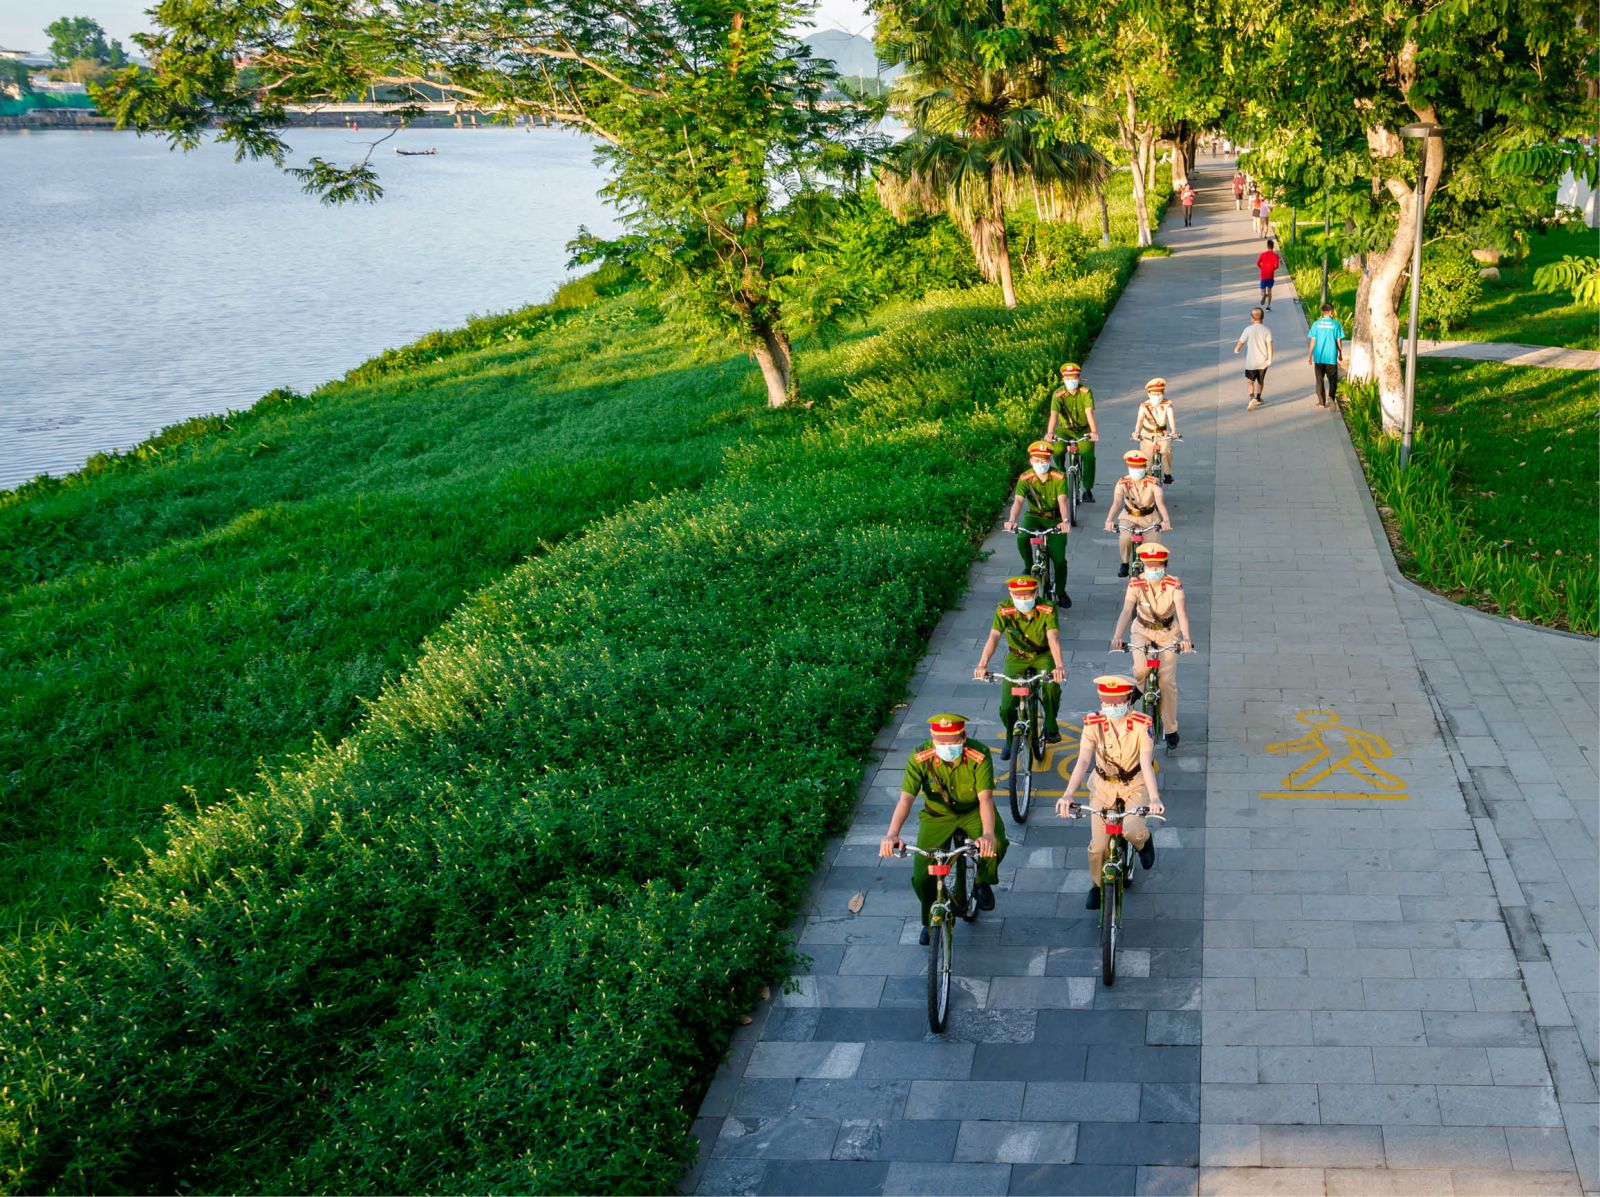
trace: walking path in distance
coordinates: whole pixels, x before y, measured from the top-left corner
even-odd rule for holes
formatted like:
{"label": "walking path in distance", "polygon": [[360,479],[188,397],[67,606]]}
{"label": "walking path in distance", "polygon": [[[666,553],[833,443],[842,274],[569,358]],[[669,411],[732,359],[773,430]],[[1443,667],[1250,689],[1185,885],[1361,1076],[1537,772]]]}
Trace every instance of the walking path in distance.
{"label": "walking path in distance", "polygon": [[685,1187],[704,1193],[1528,1193],[1600,1189],[1595,1173],[1595,643],[1498,621],[1425,594],[1398,577],[1338,416],[1311,403],[1303,318],[1284,283],[1268,322],[1279,342],[1264,409],[1247,414],[1241,360],[1229,353],[1256,294],[1248,219],[1232,210],[1222,163],[1201,172],[1195,228],[1169,217],[1162,234],[1175,256],[1143,262],[1084,365],[1103,428],[1101,500],[1072,539],[1065,742],[1049,765],[1068,769],[1095,673],[1127,665],[1105,649],[1121,596],[1114,539],[1098,530],[1145,377],[1165,374],[1184,435],[1172,488],[1174,572],[1185,579],[1200,655],[1181,660],[1183,746],[1159,757],[1170,822],[1156,834],[1161,859],[1129,895],[1121,974],[1113,989],[1100,985],[1082,827],[1055,819],[1049,788],[1026,825],[1012,831],[996,912],[956,931],[961,991],[949,1034],[929,1036],[909,864],[875,857],[907,752],[924,738],[927,716],[948,707],[976,717],[975,737],[999,745],[996,688],[969,679],[1004,579],[1017,569],[1011,537],[992,535],[963,602],[936,630],[900,722],[884,730],[850,830],[831,847],[796,935],[811,966],[742,1028],[700,1111],[701,1158]]}
{"label": "walking path in distance", "polygon": [[[1504,342],[1486,342],[1419,339],[1419,358],[1452,358],[1499,362],[1516,365],[1592,371],[1600,369],[1600,352],[1557,347],[1528,345]],[[1402,340],[1402,358],[1406,351]]]}

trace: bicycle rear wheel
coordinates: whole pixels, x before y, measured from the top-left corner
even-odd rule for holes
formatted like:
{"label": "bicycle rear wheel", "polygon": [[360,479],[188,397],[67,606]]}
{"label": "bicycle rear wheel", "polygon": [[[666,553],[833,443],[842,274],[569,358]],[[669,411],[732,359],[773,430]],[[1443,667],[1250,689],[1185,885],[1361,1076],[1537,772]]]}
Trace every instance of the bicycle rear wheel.
{"label": "bicycle rear wheel", "polygon": [[1030,695],[1028,702],[1029,720],[1029,730],[1028,737],[1031,763],[1043,762],[1047,747],[1045,742],[1043,726],[1042,700],[1038,691],[1034,690]]}
{"label": "bicycle rear wheel", "polygon": [[928,973],[928,1022],[932,1033],[941,1034],[946,1030],[949,1016],[952,976],[953,923],[947,918],[931,928]]}

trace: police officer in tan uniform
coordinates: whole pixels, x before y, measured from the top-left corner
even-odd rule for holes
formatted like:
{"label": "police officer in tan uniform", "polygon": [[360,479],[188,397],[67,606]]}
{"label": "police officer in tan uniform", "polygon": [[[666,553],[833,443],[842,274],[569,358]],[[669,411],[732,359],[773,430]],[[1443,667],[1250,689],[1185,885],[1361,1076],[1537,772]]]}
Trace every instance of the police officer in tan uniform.
{"label": "police officer in tan uniform", "polygon": [[1133,530],[1150,524],[1152,515],[1159,513],[1161,531],[1170,531],[1172,526],[1161,486],[1147,474],[1148,456],[1141,450],[1131,450],[1123,455],[1128,468],[1126,475],[1118,479],[1104,526],[1105,531],[1119,530],[1119,577],[1129,576],[1128,562]]}
{"label": "police officer in tan uniform", "polygon": [[[1154,815],[1164,812],[1153,768],[1150,718],[1129,708],[1135,688],[1133,681],[1122,675],[1104,675],[1094,679],[1100,700],[1100,711],[1084,716],[1079,754],[1065,792],[1057,804],[1057,815],[1068,817],[1072,805],[1070,796],[1077,792],[1091,766],[1095,772],[1090,791],[1090,808],[1102,811],[1113,809],[1120,800],[1124,810],[1147,804]],[[1091,884],[1085,908],[1098,909],[1101,905],[1101,879],[1109,841],[1102,819],[1094,819],[1088,853]],[[1155,865],[1155,847],[1144,816],[1130,816],[1123,821],[1124,835],[1137,850],[1141,864],[1148,870]]]}
{"label": "police officer in tan uniform", "polygon": [[[1114,651],[1129,647],[1124,637],[1131,621],[1134,652],[1133,675],[1137,686],[1142,689],[1150,672],[1142,647],[1168,648],[1176,644],[1181,652],[1194,652],[1181,579],[1167,572],[1170,551],[1159,542],[1147,541],[1137,551],[1144,568],[1142,576],[1130,580],[1110,646]],[[1176,682],[1176,654],[1166,651],[1159,656],[1160,710],[1168,749],[1178,746],[1178,690]]]}
{"label": "police officer in tan uniform", "polygon": [[1149,379],[1146,385],[1146,400],[1139,406],[1133,437],[1140,445],[1140,451],[1152,461],[1157,438],[1163,438],[1164,469],[1161,481],[1165,484],[1172,484],[1174,444],[1169,438],[1177,437],[1175,414],[1171,401],[1165,397],[1166,381],[1163,377]]}

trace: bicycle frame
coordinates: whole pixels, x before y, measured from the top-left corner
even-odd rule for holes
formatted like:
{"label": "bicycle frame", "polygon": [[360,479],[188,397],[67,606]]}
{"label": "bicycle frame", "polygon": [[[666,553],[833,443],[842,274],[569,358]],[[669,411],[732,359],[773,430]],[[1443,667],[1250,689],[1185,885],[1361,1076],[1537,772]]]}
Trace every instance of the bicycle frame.
{"label": "bicycle frame", "polygon": [[1030,537],[1031,562],[1030,573],[1039,580],[1041,589],[1048,592],[1053,584],[1053,566],[1046,551],[1047,537],[1051,535],[1067,535],[1060,528],[1051,528],[1029,530],[1021,529],[1019,524],[1019,530]]}
{"label": "bicycle frame", "polygon": [[1143,654],[1147,670],[1140,697],[1143,712],[1153,720],[1153,730],[1158,739],[1164,732],[1160,710],[1161,688],[1159,678],[1160,658],[1164,653],[1180,653],[1183,641],[1179,640],[1168,645],[1158,646],[1140,642],[1130,642],[1126,648],[1113,650],[1128,653],[1137,660],[1137,654]]}
{"label": "bicycle frame", "polygon": [[1138,547],[1143,544],[1146,535],[1159,529],[1161,523],[1158,521],[1134,528],[1130,533],[1131,540],[1128,561],[1129,575],[1130,579],[1142,576],[1144,565],[1138,554]]}
{"label": "bicycle frame", "polygon": [[1102,982],[1109,987],[1115,984],[1115,954],[1121,928],[1124,890],[1132,885],[1132,846],[1123,834],[1123,820],[1134,815],[1164,822],[1164,816],[1151,813],[1147,804],[1125,811],[1119,799],[1110,811],[1101,811],[1076,803],[1070,803],[1068,818],[1095,817],[1101,819],[1109,836],[1101,880]]}
{"label": "bicycle frame", "polygon": [[1009,788],[1012,813],[1017,822],[1025,824],[1031,803],[1035,766],[1045,758],[1043,706],[1043,689],[1051,675],[1031,669],[1021,677],[989,673],[986,680],[1009,683],[1013,695],[1024,700],[1019,705],[1018,716],[1010,729],[1013,754]]}
{"label": "bicycle frame", "polygon": [[947,1027],[953,972],[953,934],[955,917],[973,920],[977,915],[976,901],[961,884],[953,894],[945,882],[954,867],[964,877],[966,859],[978,859],[978,847],[957,830],[947,848],[929,851],[910,844],[902,844],[897,856],[913,854],[929,859],[928,875],[935,881],[935,895],[930,907],[929,939],[928,1010],[930,1029],[935,1033],[942,1033]]}

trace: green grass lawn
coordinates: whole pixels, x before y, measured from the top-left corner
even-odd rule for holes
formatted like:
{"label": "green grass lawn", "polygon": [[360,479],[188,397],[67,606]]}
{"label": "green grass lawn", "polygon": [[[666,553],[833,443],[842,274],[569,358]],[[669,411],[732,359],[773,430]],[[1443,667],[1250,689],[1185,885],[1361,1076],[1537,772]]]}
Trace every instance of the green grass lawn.
{"label": "green grass lawn", "polygon": [[[1597,236],[1591,229],[1529,235],[1528,254],[1520,261],[1502,263],[1500,280],[1484,280],[1482,299],[1467,323],[1451,327],[1444,339],[1506,342],[1593,350],[1600,347],[1600,309],[1573,303],[1567,293],[1545,293],[1532,288],[1532,275],[1539,267],[1567,256],[1597,256]],[[1344,320],[1354,308],[1360,275],[1340,270],[1337,255],[1332,258],[1329,280],[1330,296]],[[1300,292],[1307,303],[1314,303],[1320,292],[1320,271],[1296,278],[1316,278],[1312,286]],[[1320,230],[1309,234],[1302,228],[1301,241],[1313,247],[1320,243]],[[1439,338],[1439,330],[1424,326],[1418,335],[1425,339]],[[1402,307],[1401,330],[1404,334],[1407,313]]]}
{"label": "green grass lawn", "polygon": [[1440,359],[1422,361],[1418,381],[1418,414],[1428,437],[1456,441],[1462,451],[1455,473],[1455,491],[1467,526],[1505,553],[1554,564],[1576,574],[1593,573],[1597,567],[1596,545],[1600,540],[1600,450],[1597,446],[1597,419],[1600,415],[1594,376],[1586,371],[1553,370]]}
{"label": "green grass lawn", "polygon": [[[321,737],[336,739],[463,597],[522,560],[649,495],[697,485],[720,470],[729,445],[787,433],[794,421],[770,416],[745,353],[702,341],[659,319],[637,293],[569,312],[527,340],[356,384],[335,384],[307,400],[272,401],[162,450],[0,499],[0,812],[0,921],[15,929],[83,913],[105,884],[105,860],[127,866],[165,805],[208,806]],[[827,389],[846,345],[802,357],[802,383]]]}

